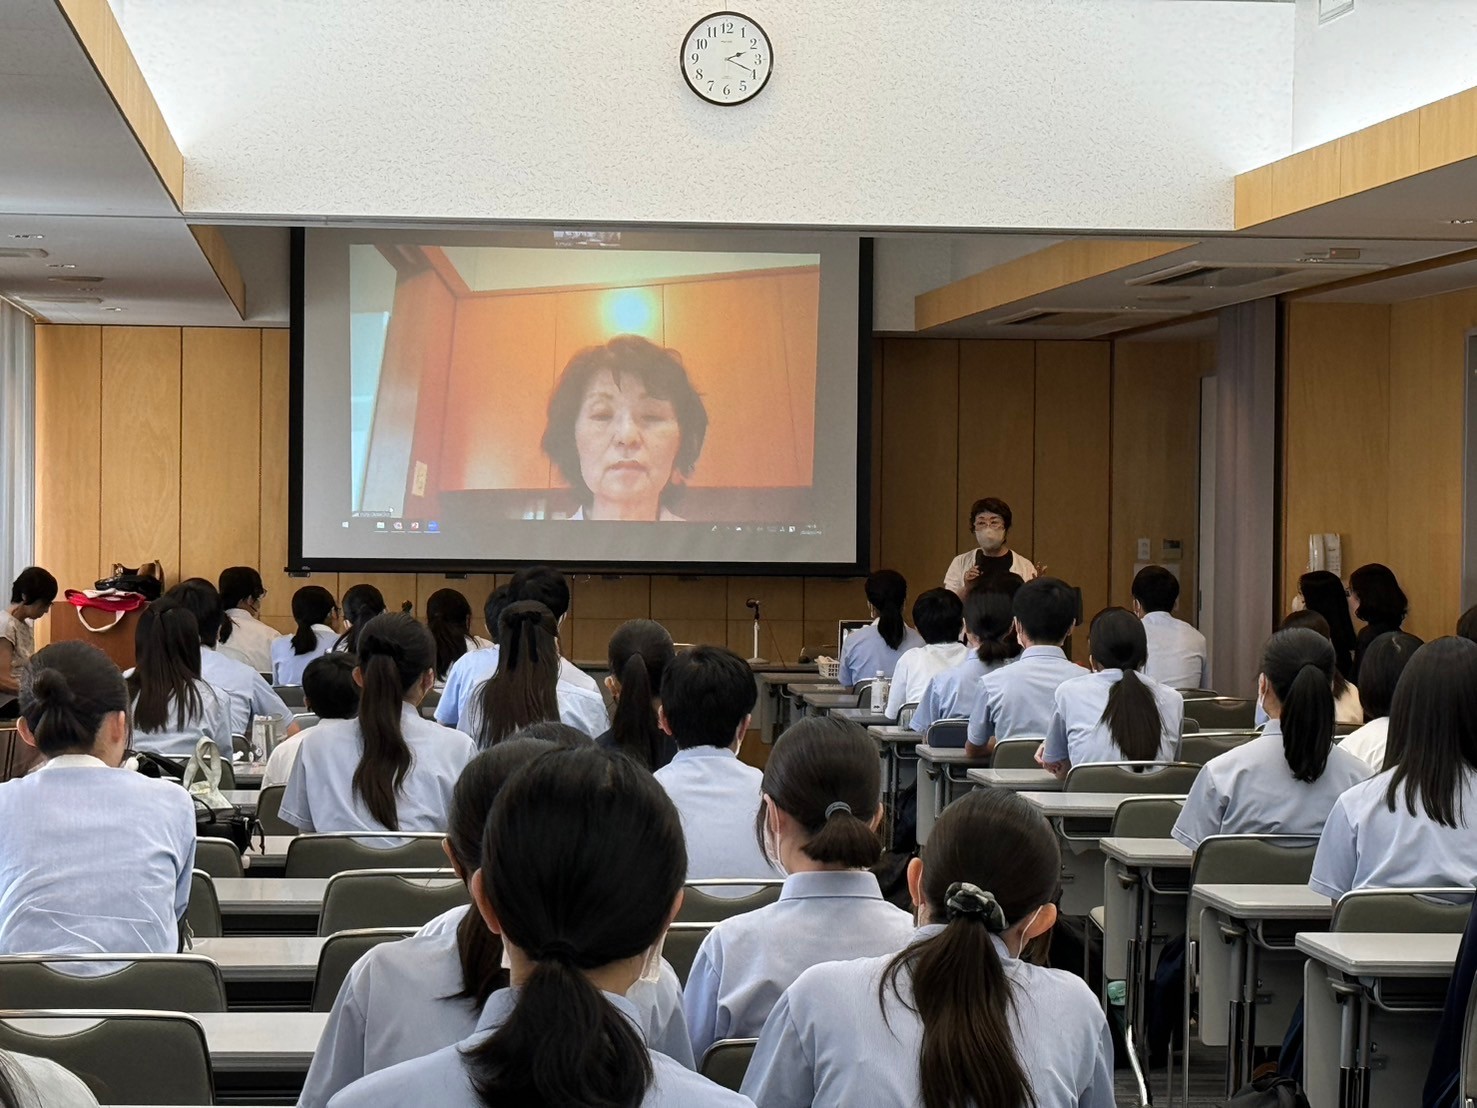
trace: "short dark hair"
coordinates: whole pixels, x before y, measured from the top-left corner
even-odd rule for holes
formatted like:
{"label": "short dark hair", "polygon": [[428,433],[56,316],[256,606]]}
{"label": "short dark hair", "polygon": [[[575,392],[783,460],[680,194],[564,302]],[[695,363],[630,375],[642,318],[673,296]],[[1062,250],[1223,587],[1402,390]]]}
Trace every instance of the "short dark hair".
{"label": "short dark hair", "polygon": [[700,456],[709,420],[701,396],[692,385],[679,354],[634,334],[617,335],[602,345],[588,347],[576,353],[567,364],[550,397],[541,447],[582,501],[588,504],[592,494],[583,478],[575,436],[576,422],[591,380],[601,371],[608,371],[617,382],[627,375],[641,381],[649,396],[672,403],[679,427],[680,442],[674,463],[674,470],[689,478]]}
{"label": "short dark hair", "polygon": [[677,653],[664,670],[661,686],[662,710],[680,749],[704,746],[726,747],[733,743],[738,726],[752,712],[757,700],[757,688],[749,664],[732,651],[716,646],[698,646]]}
{"label": "short dark hair", "polygon": [[1392,570],[1381,563],[1369,563],[1354,570],[1349,579],[1351,590],[1359,601],[1355,615],[1368,624],[1386,624],[1398,626],[1404,619],[1408,610],[1408,600]]}
{"label": "short dark hair", "polygon": [[58,592],[58,582],[50,572],[41,567],[31,566],[23,570],[13,582],[11,592],[11,604],[28,604],[42,601],[49,603],[54,601]]}
{"label": "short dark hair", "polygon": [[222,598],[215,585],[206,579],[197,577],[183,580],[169,590],[165,597],[178,601],[194,615],[201,644],[208,647],[214,647],[218,640],[224,618]]}
{"label": "short dark hair", "polygon": [[1015,594],[1012,607],[1013,615],[1033,642],[1058,645],[1070,634],[1076,621],[1078,606],[1078,594],[1062,580],[1052,577],[1037,577],[1023,585]]}
{"label": "short dark hair", "polygon": [[265,594],[266,590],[259,572],[255,568],[246,566],[234,566],[222,570],[218,579],[218,590],[221,595],[223,606],[226,610],[237,607],[242,600],[255,599]]}
{"label": "short dark hair", "polygon": [[538,564],[515,573],[508,587],[508,603],[527,601],[533,601],[541,604],[551,612],[557,622],[569,611],[571,596],[568,581],[562,573],[548,566]]}
{"label": "short dark hair", "polygon": [[315,658],[305,668],[302,679],[303,694],[307,708],[322,719],[352,719],[358,714],[360,691],[353,678],[356,661],[351,655],[341,652],[330,652]]}
{"label": "short dark hair", "polygon": [[1145,613],[1156,612],[1172,612],[1182,590],[1179,581],[1169,569],[1158,565],[1149,565],[1138,571],[1131,584],[1131,595],[1140,605]]}
{"label": "short dark hair", "polygon": [[1385,632],[1374,639],[1367,648],[1359,673],[1359,699],[1366,721],[1389,716],[1398,682],[1412,656],[1424,643],[1419,637],[1402,632]]}
{"label": "short dark hair", "polygon": [[1473,605],[1464,612],[1459,619],[1456,628],[1457,636],[1477,643],[1477,605]]}
{"label": "short dark hair", "polygon": [[503,585],[492,590],[485,601],[483,610],[484,620],[489,636],[493,641],[497,642],[498,624],[501,613],[512,601],[510,585]]}
{"label": "short dark hair", "polygon": [[963,625],[963,603],[951,589],[934,588],[925,591],[918,596],[912,608],[914,626],[927,644],[944,643],[959,640]]}
{"label": "short dark hair", "polygon": [[1013,519],[1010,507],[1003,500],[993,497],[986,497],[977,500],[972,504],[967,521],[972,530],[976,518],[982,513],[994,514],[1000,516],[1004,523],[1007,531],[1011,528]]}

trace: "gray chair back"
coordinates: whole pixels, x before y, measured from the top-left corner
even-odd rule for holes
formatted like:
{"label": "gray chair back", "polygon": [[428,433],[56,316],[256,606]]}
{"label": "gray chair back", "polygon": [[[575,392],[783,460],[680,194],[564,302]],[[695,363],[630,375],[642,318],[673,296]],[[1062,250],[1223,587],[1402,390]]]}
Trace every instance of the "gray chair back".
{"label": "gray chair back", "polygon": [[1221,694],[1213,690],[1201,689],[1177,689],[1176,691],[1180,693],[1185,701],[1212,699],[1217,699],[1221,698]]}
{"label": "gray chair back", "polygon": [[1370,932],[1441,933],[1459,933],[1465,932],[1476,888],[1468,886],[1409,889],[1372,888],[1353,890],[1343,895],[1335,905],[1330,930],[1343,933]]}
{"label": "gray chair back", "polygon": [[994,750],[991,764],[994,769],[1037,769],[1041,768],[1035,759],[1036,752],[1044,740],[1039,737],[1003,739],[997,743]]}
{"label": "gray chair back", "polygon": [[340,931],[383,927],[418,928],[445,912],[470,902],[466,885],[449,869],[421,869],[417,870],[367,870],[343,872],[330,877],[326,885],[317,934],[328,936]]}
{"label": "gray chair back", "polygon": [[1223,732],[1205,733],[1186,734],[1182,739],[1178,755],[1178,760],[1185,763],[1201,766],[1213,758],[1236,749],[1247,741],[1252,735],[1248,733],[1236,732]]}
{"label": "gray chair back", "polygon": [[434,688],[426,694],[419,707],[420,714],[427,719],[433,719],[435,710],[439,705],[443,691],[439,688]]}
{"label": "gray chair back", "polygon": [[306,730],[317,725],[320,721],[320,717],[316,714],[309,712],[299,712],[294,715],[291,722],[299,728],[299,731]]}
{"label": "gray chair back", "polygon": [[[448,863],[443,849],[444,833],[377,833],[343,833],[300,834],[289,842],[285,861],[284,876],[288,878],[326,878],[352,870],[384,869],[389,870],[444,868]],[[398,845],[380,846],[379,841]]]}
{"label": "gray chair back", "polygon": [[1195,852],[1191,877],[1191,884],[1238,884],[1251,883],[1274,884],[1306,884],[1310,876],[1318,838],[1288,835],[1216,835],[1203,840]]}
{"label": "gray chair back", "polygon": [[[191,1016],[175,1011],[111,1011],[92,1009],[31,1010],[17,1009],[0,1012],[0,1049],[47,1058],[80,1077],[102,1104],[196,1105],[214,1103],[214,1083],[208,1047],[203,1027]],[[75,1026],[78,1019],[92,1021],[80,1030]],[[24,1019],[25,1028],[16,1025]]]}
{"label": "gray chair back", "polygon": [[911,719],[918,706],[918,701],[904,703],[899,709],[898,722],[898,727],[907,727],[911,721]]}
{"label": "gray chair back", "polygon": [[235,790],[237,786],[233,766],[229,760],[223,759],[219,762],[221,772],[217,788],[223,791]]}
{"label": "gray chair back", "polygon": [[280,810],[285,790],[285,785],[275,785],[262,789],[258,795],[257,808],[257,819],[261,823],[264,835],[285,836],[295,836],[300,832],[297,827],[280,818]]}
{"label": "gray chair back", "polygon": [[967,739],[968,720],[951,718],[938,720],[930,725],[926,733],[925,743],[931,747],[953,749],[964,749]]}
{"label": "gray chair back", "polygon": [[1117,807],[1111,826],[1111,834],[1116,837],[1133,838],[1168,838],[1183,807],[1177,800],[1165,797],[1145,796],[1126,799]]}
{"label": "gray chair back", "polygon": [[705,1053],[700,1063],[700,1073],[719,1086],[736,1092],[740,1090],[757,1043],[757,1038],[719,1040],[712,1044]]}
{"label": "gray chair back", "polygon": [[289,686],[274,686],[274,690],[288,708],[295,709],[306,709],[306,703],[303,688],[299,685],[291,685]]}
{"label": "gray chair back", "polygon": [[1184,714],[1198,723],[1202,730],[1219,730],[1253,727],[1255,722],[1255,702],[1248,699],[1224,697],[1188,700],[1184,702]]}
{"label": "gray chair back", "polygon": [[330,1012],[343,983],[355,963],[372,948],[384,942],[395,941],[416,933],[412,928],[365,928],[334,933],[327,938],[320,950],[313,987],[311,1010],[315,1012]]}
{"label": "gray chair back", "polygon": [[1195,719],[1188,717],[1182,717],[1181,736],[1185,735],[1197,733],[1201,730],[1200,724]]}
{"label": "gray chair back", "polygon": [[[780,880],[714,879],[687,883],[684,887],[684,899],[675,921],[682,923],[710,924],[777,902],[784,883]],[[736,887],[751,890],[744,895],[735,896],[714,895],[710,890]]]}
{"label": "gray chair back", "polygon": [[217,937],[223,934],[221,909],[211,876],[197,868],[193,873],[186,915],[186,920],[193,935],[199,937]]}
{"label": "gray chair back", "polygon": [[1188,792],[1199,772],[1200,767],[1176,762],[1126,762],[1090,763],[1074,766],[1069,770],[1063,785],[1063,792],[1146,793],[1182,796]]}
{"label": "gray chair back", "polygon": [[[196,954],[90,955],[22,955],[0,956],[0,1009],[47,1008],[186,1010],[196,1012],[226,1012],[226,995],[220,967],[210,958]],[[111,972],[86,972],[100,968]]]}
{"label": "gray chair back", "polygon": [[677,922],[670,926],[666,934],[662,955],[672,967],[684,987],[697,953],[713,926],[712,922],[701,923]]}
{"label": "gray chair back", "polygon": [[226,839],[210,837],[197,838],[195,868],[208,874],[213,878],[239,878],[245,876],[245,871],[241,853],[232,842]]}

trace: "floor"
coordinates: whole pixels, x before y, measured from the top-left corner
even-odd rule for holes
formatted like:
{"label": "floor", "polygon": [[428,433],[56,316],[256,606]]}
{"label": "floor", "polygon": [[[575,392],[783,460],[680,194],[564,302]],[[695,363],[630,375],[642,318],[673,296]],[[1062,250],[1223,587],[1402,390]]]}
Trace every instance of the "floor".
{"label": "floor", "polygon": [[[1224,1085],[1224,1051],[1201,1047],[1197,1043],[1191,1051],[1189,1108],[1221,1108],[1225,1104]],[[1148,1075],[1151,1091],[1152,1104],[1157,1108],[1164,1108],[1172,1104],[1179,1108],[1184,1108],[1179,1098],[1180,1074],[1176,1069],[1173,1098],[1168,1095],[1168,1079],[1165,1071],[1161,1068]],[[1131,1070],[1121,1068],[1116,1075],[1116,1097],[1118,1108],[1135,1108],[1140,1103],[1135,1082]]]}

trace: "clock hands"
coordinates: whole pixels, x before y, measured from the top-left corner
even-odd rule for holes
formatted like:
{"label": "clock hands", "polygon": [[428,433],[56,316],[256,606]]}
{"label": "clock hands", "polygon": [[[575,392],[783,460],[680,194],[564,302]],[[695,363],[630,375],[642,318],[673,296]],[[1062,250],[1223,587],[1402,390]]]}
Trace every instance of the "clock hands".
{"label": "clock hands", "polygon": [[744,55],[748,51],[742,51],[725,59],[725,60],[748,73],[752,79],[754,76],[754,72],[751,68],[739,64],[735,59]]}

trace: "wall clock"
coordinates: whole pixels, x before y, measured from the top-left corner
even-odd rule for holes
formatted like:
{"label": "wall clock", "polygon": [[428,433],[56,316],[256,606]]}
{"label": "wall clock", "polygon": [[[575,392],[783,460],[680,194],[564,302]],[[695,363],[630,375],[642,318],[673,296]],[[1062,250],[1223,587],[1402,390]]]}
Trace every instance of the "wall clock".
{"label": "wall clock", "polygon": [[735,11],[718,11],[696,22],[688,32],[682,44],[680,62],[683,75],[690,89],[705,101],[722,106],[733,106],[752,100],[764,89],[773,71],[773,48],[766,32],[751,18]]}

